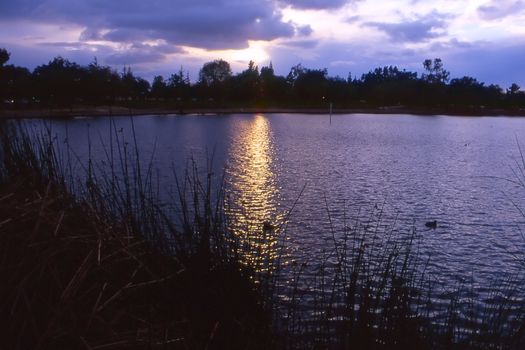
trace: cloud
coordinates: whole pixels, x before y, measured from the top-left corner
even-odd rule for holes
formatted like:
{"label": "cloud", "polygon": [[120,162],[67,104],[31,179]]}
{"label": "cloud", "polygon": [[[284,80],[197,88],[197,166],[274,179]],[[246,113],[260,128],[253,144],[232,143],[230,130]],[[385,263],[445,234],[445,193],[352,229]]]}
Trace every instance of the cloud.
{"label": "cloud", "polygon": [[389,51],[387,56],[370,49],[365,42],[354,42],[350,43],[332,42],[323,41],[318,43],[316,49],[312,50],[306,46],[303,47],[290,45],[271,48],[269,53],[272,59],[273,65],[277,73],[286,75],[291,67],[299,63],[308,68],[317,69],[328,68],[329,74],[347,77],[349,72],[359,75],[379,66],[402,64],[405,58],[399,58],[400,54],[399,49]]}
{"label": "cloud", "polygon": [[289,40],[281,43],[282,46],[289,47],[293,47],[307,49],[311,49],[315,48],[318,44],[318,40],[309,39],[305,39],[307,40]]}
{"label": "cloud", "polygon": [[160,53],[148,51],[131,51],[125,52],[116,53],[106,56],[104,60],[104,63],[112,65],[129,65],[143,63],[159,62],[164,60],[165,56]]}
{"label": "cloud", "polygon": [[299,35],[304,36],[309,36],[313,31],[313,30],[310,25],[304,25],[302,26],[297,26],[296,31]]}
{"label": "cloud", "polygon": [[356,65],[356,61],[350,60],[338,60],[330,62],[330,66],[337,67],[351,67]]}
{"label": "cloud", "polygon": [[[238,59],[234,51],[211,51],[217,49],[259,48],[272,60],[277,72],[286,75],[291,66],[301,63],[310,68],[329,68],[329,74],[347,76],[348,72],[359,75],[379,66],[392,65],[421,72],[423,59],[441,57],[453,77],[469,75],[487,83],[496,82],[508,87],[514,80],[520,85],[525,86],[525,74],[521,64],[525,59],[525,42],[514,33],[520,33],[519,18],[511,23],[505,20],[525,12],[525,0],[478,0],[472,17],[471,6],[454,0],[440,0],[433,2],[418,0],[396,0],[391,2],[352,0],[131,0],[124,2],[105,0],[0,0],[0,47],[5,47],[12,52],[11,63],[31,68],[44,63],[58,55],[81,64],[88,64],[96,56],[101,63],[112,64],[116,69],[128,64],[139,75],[149,79],[158,74],[168,75],[183,65],[195,78],[203,63],[212,59],[221,58],[231,61]],[[270,43],[255,43],[251,40],[274,40]],[[493,20],[488,27],[479,22]]]}
{"label": "cloud", "polygon": [[347,4],[347,3],[359,1],[360,0],[280,0],[283,4],[291,6],[298,9],[336,9],[341,7]]}
{"label": "cloud", "polygon": [[78,50],[95,52],[96,51],[104,51],[113,50],[109,46],[105,45],[97,44],[91,44],[79,42],[42,42],[37,45],[42,47],[59,48],[66,51],[73,51]]}
{"label": "cloud", "polygon": [[248,40],[269,40],[293,37],[297,31],[303,34],[309,34],[304,27],[297,27],[294,23],[284,22],[275,2],[268,0],[181,0],[177,1],[167,0],[146,1],[140,0],[129,0],[122,2],[99,0],[21,0],[16,2],[0,1],[0,19],[22,19],[52,23],[62,23],[73,24],[84,28],[79,40],[104,40],[122,43],[143,40],[163,40],[171,44],[211,49],[235,49],[248,47]]}
{"label": "cloud", "polygon": [[103,36],[99,30],[92,28],[85,28],[81,33],[79,39],[81,41],[91,41],[102,40]]}
{"label": "cloud", "polygon": [[520,0],[492,0],[482,6],[478,7],[478,13],[481,18],[488,20],[494,20],[501,19],[506,17],[515,15],[525,10],[525,2]]}
{"label": "cloud", "polygon": [[84,42],[44,42],[37,45],[44,47],[49,47],[57,49],[64,52],[70,52],[77,51],[90,52],[94,55],[101,55],[103,63],[111,65],[127,65],[145,63],[152,63],[165,61],[170,54],[185,54],[185,50],[179,47],[162,43],[154,45],[137,42],[125,45],[116,48],[109,45],[88,43]]}
{"label": "cloud", "polygon": [[347,17],[345,21],[348,23],[355,23],[361,20],[361,16],[357,15],[355,15]]}
{"label": "cloud", "polygon": [[457,49],[468,49],[477,46],[486,44],[486,42],[481,41],[475,42],[461,41],[456,38],[451,38],[453,39],[442,41],[436,42],[429,46],[429,49],[436,52],[445,51],[443,52],[450,51],[454,51]]}
{"label": "cloud", "polygon": [[442,36],[446,33],[448,15],[440,14],[436,12],[431,12],[431,13],[416,19],[397,23],[377,22],[367,22],[363,24],[366,26],[376,28],[389,36],[394,42],[424,42],[430,39]]}

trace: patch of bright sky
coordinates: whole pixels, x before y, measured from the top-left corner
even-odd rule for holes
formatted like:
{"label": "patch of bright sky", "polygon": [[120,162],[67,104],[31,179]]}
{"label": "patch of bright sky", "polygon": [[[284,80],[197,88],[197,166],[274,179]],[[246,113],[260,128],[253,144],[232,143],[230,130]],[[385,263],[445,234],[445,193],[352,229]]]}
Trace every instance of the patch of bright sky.
{"label": "patch of bright sky", "polygon": [[253,60],[256,64],[260,64],[264,63],[269,60],[269,56],[265,50],[265,42],[257,41],[249,41],[249,47],[245,49],[232,51],[231,54],[233,61],[245,63]]}
{"label": "patch of bright sky", "polygon": [[250,60],[254,61],[256,65],[262,66],[269,62],[270,58],[264,47],[269,43],[262,41],[249,41],[249,48],[238,50],[208,50],[191,47],[184,47],[185,55],[189,57],[198,57],[198,61],[203,63],[207,61],[218,59],[223,59],[230,63],[233,71],[240,71],[246,69]]}
{"label": "patch of bright sky", "polygon": [[463,4],[464,8],[458,7],[454,12],[458,17],[452,20],[448,29],[451,36],[456,38],[461,41],[491,41],[506,38],[513,35],[517,29],[523,29],[522,20],[519,20],[513,16],[508,17],[498,20],[486,20],[481,17],[478,11],[479,6],[486,5],[487,1],[480,0],[476,1],[470,1],[466,4]]}
{"label": "patch of bright sky", "polygon": [[358,37],[359,33],[355,29],[355,25],[347,21],[348,17],[355,15],[350,9],[355,7],[355,5],[348,5],[342,9],[336,10],[301,10],[288,7],[283,9],[283,21],[290,21],[302,25],[308,25],[313,29],[312,37],[317,39],[348,40]]}
{"label": "patch of bright sky", "polygon": [[495,40],[514,35],[523,34],[525,30],[523,24],[524,16],[515,16],[498,20],[489,21],[481,18],[478,12],[479,7],[486,4],[488,0],[475,0],[467,1],[447,0],[435,1],[407,0],[391,1],[369,0],[352,3],[338,10],[301,10],[288,7],[283,9],[284,20],[288,20],[305,25],[310,25],[313,30],[312,36],[317,39],[341,41],[357,40],[361,42],[382,40],[386,39],[385,35],[369,27],[361,25],[368,22],[387,23],[398,23],[423,17],[432,13],[448,16],[448,22],[445,38],[469,42],[484,40]]}
{"label": "patch of bright sky", "polygon": [[486,31],[492,30],[493,32],[500,33],[500,37],[518,36],[522,38],[520,39],[525,39],[525,12],[521,12],[505,18],[488,22],[486,24],[488,30]]}

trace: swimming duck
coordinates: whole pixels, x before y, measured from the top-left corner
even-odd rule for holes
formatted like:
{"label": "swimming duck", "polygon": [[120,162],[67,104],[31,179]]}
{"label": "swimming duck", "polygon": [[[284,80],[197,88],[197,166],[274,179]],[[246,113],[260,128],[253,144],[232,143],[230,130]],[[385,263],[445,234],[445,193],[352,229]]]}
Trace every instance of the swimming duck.
{"label": "swimming duck", "polygon": [[437,228],[437,221],[435,220],[433,221],[429,221],[425,223],[425,225],[426,227],[434,229]]}
{"label": "swimming duck", "polygon": [[266,220],[263,224],[263,231],[273,231],[276,227],[269,222],[267,221]]}

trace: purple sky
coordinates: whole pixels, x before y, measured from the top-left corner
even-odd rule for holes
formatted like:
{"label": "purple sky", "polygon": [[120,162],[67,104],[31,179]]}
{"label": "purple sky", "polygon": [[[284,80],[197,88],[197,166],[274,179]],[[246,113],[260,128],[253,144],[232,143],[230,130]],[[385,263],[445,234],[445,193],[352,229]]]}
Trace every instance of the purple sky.
{"label": "purple sky", "polygon": [[330,75],[339,75],[346,78],[349,72],[358,76],[378,66],[391,65],[421,72],[423,59],[440,57],[453,77],[469,75],[487,83],[496,83],[506,88],[514,81],[525,88],[525,0],[439,0],[433,1],[411,0],[251,0],[133,0],[120,1],[103,0],[0,0],[0,46],[12,52],[11,63],[33,68],[59,55],[82,64],[87,64],[97,57],[98,61],[120,70],[126,64],[138,75],[148,79],[158,74],[169,76],[182,66],[194,80],[203,63],[220,57],[229,61],[235,73],[244,69],[252,58],[260,67],[272,61],[277,74],[287,74],[291,66],[300,63],[309,68],[327,68]]}

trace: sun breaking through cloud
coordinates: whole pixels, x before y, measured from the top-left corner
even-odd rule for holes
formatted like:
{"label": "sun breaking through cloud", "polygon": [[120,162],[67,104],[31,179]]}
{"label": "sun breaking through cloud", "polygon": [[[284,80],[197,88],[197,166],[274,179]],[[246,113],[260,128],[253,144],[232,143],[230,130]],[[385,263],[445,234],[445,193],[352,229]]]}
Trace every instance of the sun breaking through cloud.
{"label": "sun breaking through cloud", "polygon": [[525,75],[521,63],[525,57],[522,49],[525,39],[525,0],[478,0],[466,2],[439,0],[432,2],[417,0],[395,0],[388,2],[376,0],[214,0],[181,0],[129,1],[125,3],[96,0],[22,0],[0,3],[0,46],[12,51],[12,62],[32,68],[59,55],[85,64],[95,57],[101,62],[118,68],[127,65],[149,78],[156,74],[168,75],[183,65],[195,75],[206,60],[220,58],[230,61],[234,70],[242,70],[251,59],[261,66],[272,61],[278,73],[285,74],[290,67],[298,63],[315,68],[328,68],[330,74],[347,76],[349,72],[360,74],[381,65],[397,65],[403,68],[421,70],[424,58],[441,57],[450,71],[472,75],[483,81],[505,85]]}

